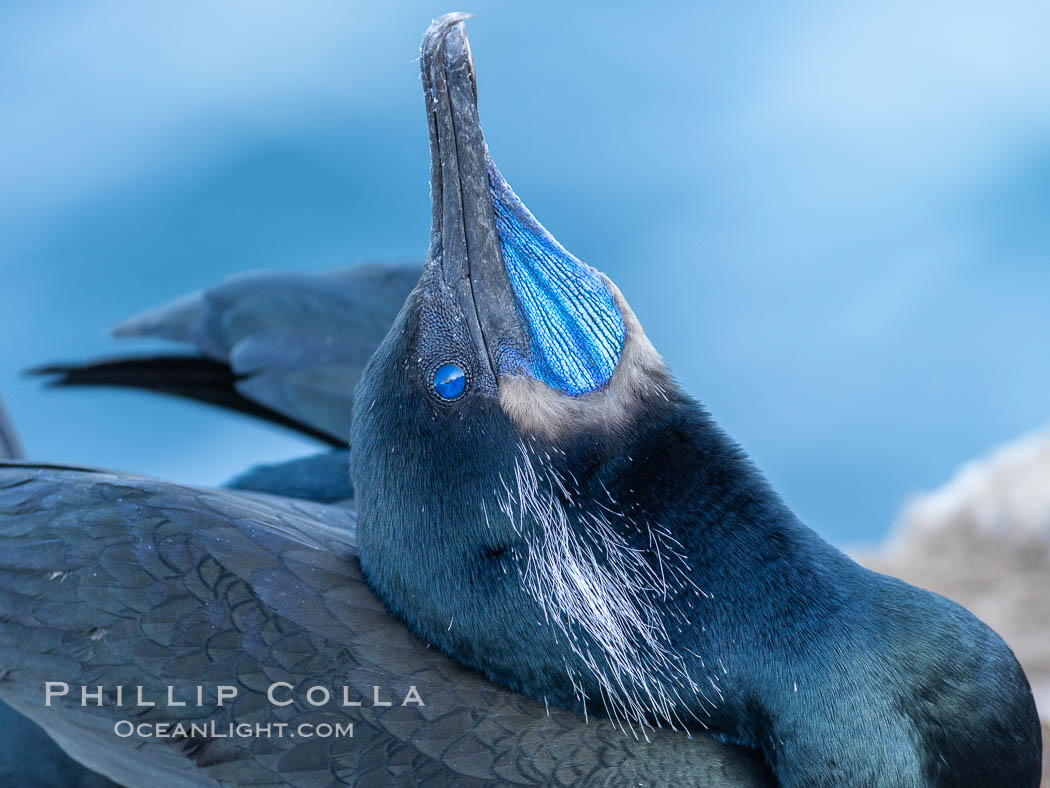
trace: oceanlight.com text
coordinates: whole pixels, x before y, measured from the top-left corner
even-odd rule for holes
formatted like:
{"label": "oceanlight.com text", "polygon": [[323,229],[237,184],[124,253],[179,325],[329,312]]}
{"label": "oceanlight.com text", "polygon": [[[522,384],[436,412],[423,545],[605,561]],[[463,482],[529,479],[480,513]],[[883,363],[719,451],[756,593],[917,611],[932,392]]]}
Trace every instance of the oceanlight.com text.
{"label": "oceanlight.com text", "polygon": [[165,722],[157,723],[141,722],[137,723],[124,719],[114,723],[114,733],[121,738],[136,737],[146,739],[181,739],[189,737],[215,738],[297,738],[308,739],[353,738],[353,723],[301,723],[294,725],[286,722],[219,724],[214,721],[189,723],[177,722]]}

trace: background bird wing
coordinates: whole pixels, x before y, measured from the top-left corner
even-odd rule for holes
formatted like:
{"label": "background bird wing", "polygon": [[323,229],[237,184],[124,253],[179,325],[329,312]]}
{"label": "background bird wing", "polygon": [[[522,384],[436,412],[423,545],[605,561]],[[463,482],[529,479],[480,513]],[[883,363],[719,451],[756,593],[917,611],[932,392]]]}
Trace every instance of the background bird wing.
{"label": "background bird wing", "polygon": [[2,398],[0,398],[0,460],[9,459],[19,459],[22,455],[22,449],[13,425],[5,409]]}
{"label": "background bird wing", "polygon": [[[766,784],[753,755],[704,738],[658,731],[650,743],[623,734],[609,723],[582,719],[501,689],[420,641],[388,614],[362,579],[355,556],[353,510],[263,495],[189,488],[140,477],[65,467],[0,463],[0,697],[41,725],[85,765],[128,785],[398,784],[570,784],[629,781],[752,786]],[[121,718],[135,722],[214,721],[221,732],[230,723],[354,723],[354,738],[218,738],[191,736],[167,740],[116,737],[113,726]],[[142,684],[144,698],[163,701],[168,685],[186,707],[113,706],[118,684],[129,694]],[[295,704],[276,707],[267,702],[266,687],[280,680],[295,686]],[[308,705],[303,692],[314,684],[332,688],[333,701],[320,709]],[[80,705],[79,685],[105,686],[106,706]],[[67,681],[70,694],[44,707],[45,681]],[[214,686],[237,685],[237,701],[220,708],[214,703]],[[399,705],[414,684],[426,706]],[[363,706],[343,708],[342,686]],[[375,686],[392,707],[371,706]],[[195,686],[205,686],[204,706],[195,706]]]}
{"label": "background bird wing", "polygon": [[318,274],[256,272],[234,276],[214,286],[146,311],[113,327],[114,336],[161,339],[191,346],[192,354],[126,357],[81,364],[55,364],[34,371],[54,375],[53,385],[112,385],[152,390],[214,404],[287,426],[335,446],[346,445],[353,392],[365,363],[383,338],[421,271],[419,263],[363,263]]}

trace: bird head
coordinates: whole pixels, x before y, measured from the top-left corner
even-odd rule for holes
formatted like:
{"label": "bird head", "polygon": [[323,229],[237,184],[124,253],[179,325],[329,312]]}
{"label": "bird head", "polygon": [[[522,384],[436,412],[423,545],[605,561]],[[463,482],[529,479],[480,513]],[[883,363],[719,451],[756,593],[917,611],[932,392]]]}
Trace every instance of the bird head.
{"label": "bird head", "polygon": [[660,396],[667,379],[663,362],[652,347],[626,301],[609,279],[571,254],[534,217],[507,183],[490,157],[479,123],[474,65],[463,26],[464,14],[450,14],[436,21],[426,33],[420,55],[430,137],[433,214],[431,240],[419,296],[415,350],[421,386],[444,407],[453,411],[460,396],[498,401],[502,413],[522,433],[553,441],[577,433],[609,432],[625,427],[648,396]]}

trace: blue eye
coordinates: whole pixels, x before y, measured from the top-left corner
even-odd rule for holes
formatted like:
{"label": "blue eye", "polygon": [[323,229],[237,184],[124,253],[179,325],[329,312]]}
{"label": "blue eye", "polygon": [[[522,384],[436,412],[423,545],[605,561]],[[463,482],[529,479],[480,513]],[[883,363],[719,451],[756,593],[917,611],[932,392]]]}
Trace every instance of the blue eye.
{"label": "blue eye", "polygon": [[433,382],[434,388],[438,395],[447,400],[454,400],[464,392],[466,385],[466,377],[462,368],[455,364],[445,364],[438,368],[434,374]]}

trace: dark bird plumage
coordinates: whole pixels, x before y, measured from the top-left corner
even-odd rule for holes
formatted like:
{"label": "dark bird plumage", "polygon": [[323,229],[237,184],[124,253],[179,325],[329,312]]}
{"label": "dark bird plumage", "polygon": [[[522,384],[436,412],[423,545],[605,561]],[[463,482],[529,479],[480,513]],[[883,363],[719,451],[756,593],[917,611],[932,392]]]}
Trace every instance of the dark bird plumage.
{"label": "dark bird plumage", "polygon": [[[67,786],[71,788],[108,788],[114,784],[102,776],[87,770],[63,751],[42,728],[19,714],[6,704],[0,702],[0,730],[3,734],[5,746],[0,751],[0,784],[25,786],[29,788],[44,788],[48,786]],[[22,447],[13,423],[0,398],[0,462],[21,459]]]}
{"label": "dark bird plumage", "polygon": [[[433,222],[427,261],[414,289],[406,269],[367,299],[347,294],[376,280],[380,267],[316,288],[311,278],[235,280],[125,324],[120,333],[165,337],[191,345],[229,371],[225,390],[336,439],[349,429],[352,486],[331,479],[347,453],[335,452],[282,468],[256,468],[226,491],[198,490],[122,474],[26,464],[0,465],[0,696],[36,721],[86,765],[132,784],[266,783],[477,784],[860,785],[929,786],[1038,784],[1041,741],[1031,690],[1008,646],[969,612],[941,597],[861,568],[802,524],[701,406],[679,389],[616,286],[560,246],[516,197],[490,158],[478,120],[474,68],[460,14],[435,20],[424,38],[421,61],[431,146]],[[307,743],[285,739],[138,741],[111,735],[121,709],[67,703],[41,709],[41,681],[179,688],[236,682],[242,691],[232,706],[148,709],[142,720],[354,721],[355,739]],[[353,708],[267,705],[264,688],[274,680],[349,688],[366,697],[376,685],[401,698],[414,684],[427,705]]]}
{"label": "dark bird plumage", "polygon": [[[1037,785],[1041,734],[1029,684],[1007,644],[969,612],[944,598],[863,569],[803,525],[702,408],[677,387],[617,288],[557,244],[519,201],[492,162],[478,123],[474,69],[461,20],[445,18],[424,39],[422,66],[431,138],[433,231],[423,275],[362,377],[353,404],[351,470],[357,496],[361,566],[378,594],[416,632],[504,686],[585,714],[598,712],[635,731],[657,725],[687,728],[760,751],[781,785]],[[433,376],[450,365],[463,371],[465,393],[446,398]]]}
{"label": "dark bird plumage", "polygon": [[346,443],[331,435],[259,403],[241,393],[237,385],[249,375],[237,375],[226,362],[192,356],[165,355],[101,360],[85,364],[52,364],[30,369],[30,374],[50,377],[48,385],[54,387],[106,386],[132,388],[184,398],[220,407],[290,429],[333,446],[340,446]]}
{"label": "dark bird plumage", "polygon": [[[762,773],[745,752],[662,733],[650,745],[624,736],[609,726],[586,725],[574,715],[498,688],[410,633],[385,611],[363,580],[357,567],[353,510],[238,492],[198,490],[135,476],[55,466],[0,464],[0,655],[5,667],[0,697],[38,722],[79,761],[127,785],[393,784],[474,785],[660,782],[666,785],[752,784]],[[126,717],[138,722],[215,721],[221,732],[231,722],[354,723],[353,739],[210,739],[191,736],[149,741],[114,736],[113,723]],[[105,686],[107,706],[81,705],[77,685],[51,708],[42,706],[45,681]],[[168,684],[187,707],[121,708],[112,705],[117,685],[126,686],[130,706],[135,685],[145,685],[144,699],[164,699]],[[269,706],[266,687],[281,680],[295,686],[293,706]],[[316,684],[332,689],[333,702],[319,709],[306,703],[305,691]],[[234,704],[218,708],[212,687],[235,683],[240,691]],[[426,706],[400,704],[414,685]],[[193,704],[196,685],[210,688],[202,708]],[[342,708],[342,686],[361,707]],[[372,706],[376,686],[392,707]]]}
{"label": "dark bird plumage", "polygon": [[332,446],[346,446],[353,392],[366,361],[382,339],[421,271],[418,263],[364,263],[315,274],[264,272],[241,274],[212,287],[149,310],[116,325],[111,332],[118,338],[156,338],[189,346],[195,355],[152,355],[106,359],[85,364],[50,364],[31,371],[35,374],[49,375],[54,386],[105,385],[143,389],[208,403],[290,428]]}

